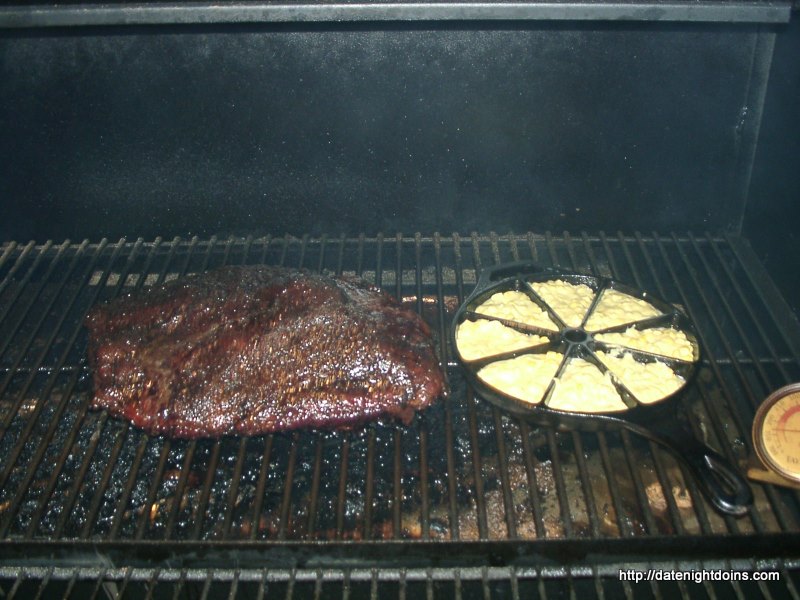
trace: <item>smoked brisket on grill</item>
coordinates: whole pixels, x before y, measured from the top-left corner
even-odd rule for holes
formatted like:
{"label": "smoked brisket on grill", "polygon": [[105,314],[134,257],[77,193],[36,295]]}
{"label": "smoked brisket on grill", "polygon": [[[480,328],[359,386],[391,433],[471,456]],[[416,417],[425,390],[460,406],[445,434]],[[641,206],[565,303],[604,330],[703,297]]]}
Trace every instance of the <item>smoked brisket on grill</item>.
{"label": "smoked brisket on grill", "polygon": [[267,266],[224,268],[167,282],[94,307],[85,319],[89,334],[89,359],[94,378],[94,405],[151,433],[182,438],[216,437],[229,434],[251,435],[307,427],[345,427],[386,416],[409,422],[414,413],[445,393],[446,383],[426,324],[415,312],[405,309],[389,295],[360,280]]}

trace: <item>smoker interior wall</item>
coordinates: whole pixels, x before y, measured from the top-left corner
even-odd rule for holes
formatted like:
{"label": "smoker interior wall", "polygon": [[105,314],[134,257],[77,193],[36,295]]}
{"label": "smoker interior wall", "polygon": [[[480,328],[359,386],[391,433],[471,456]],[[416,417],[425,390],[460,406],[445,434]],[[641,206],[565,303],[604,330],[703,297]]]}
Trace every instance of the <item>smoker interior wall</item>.
{"label": "smoker interior wall", "polygon": [[760,114],[750,101],[759,91],[750,74],[759,61],[759,29],[754,25],[634,23],[495,23],[341,24],[26,30],[0,32],[0,196],[4,217],[0,223],[1,239],[178,235],[455,231],[735,229],[741,226],[753,130]]}
{"label": "smoker interior wall", "polygon": [[744,224],[744,232],[797,315],[800,316],[800,237],[797,225],[800,220],[800,109],[800,21],[796,19],[782,29],[776,39],[773,63],[760,131],[749,202]]}

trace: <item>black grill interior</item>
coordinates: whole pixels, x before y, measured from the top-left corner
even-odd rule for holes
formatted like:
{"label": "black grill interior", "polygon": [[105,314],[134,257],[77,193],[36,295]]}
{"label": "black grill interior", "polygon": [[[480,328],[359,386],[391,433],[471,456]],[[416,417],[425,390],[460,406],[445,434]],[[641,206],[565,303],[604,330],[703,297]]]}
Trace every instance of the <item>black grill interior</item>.
{"label": "black grill interior", "polygon": [[[255,597],[373,597],[417,595],[457,597],[529,596],[529,590],[558,597],[600,590],[609,597],[631,597],[633,587],[618,581],[619,565],[687,561],[736,571],[766,565],[785,573],[780,582],[751,588],[770,598],[772,586],[797,598],[793,561],[800,513],[799,492],[754,482],[755,505],[745,518],[722,516],[709,505],[676,460],[658,446],[625,431],[571,432],[530,425],[505,415],[470,392],[448,346],[449,321],[484,266],[522,259],[628,282],[685,308],[697,326],[705,356],[683,402],[693,432],[744,471],[753,457],[749,428],[756,407],[773,389],[800,378],[800,332],[744,239],[696,234],[566,234],[518,235],[230,238],[7,244],[0,247],[0,588],[10,597],[86,596],[231,597],[243,590]],[[172,441],[150,436],[88,407],[92,395],[81,320],[90,306],[138,287],[231,263],[269,263],[356,274],[380,285],[417,310],[432,327],[453,392],[417,418],[409,427],[382,422],[348,432],[310,431],[214,441]],[[748,584],[726,582],[710,589],[721,597],[751,597]],[[672,596],[670,584],[650,585],[650,597]]]}

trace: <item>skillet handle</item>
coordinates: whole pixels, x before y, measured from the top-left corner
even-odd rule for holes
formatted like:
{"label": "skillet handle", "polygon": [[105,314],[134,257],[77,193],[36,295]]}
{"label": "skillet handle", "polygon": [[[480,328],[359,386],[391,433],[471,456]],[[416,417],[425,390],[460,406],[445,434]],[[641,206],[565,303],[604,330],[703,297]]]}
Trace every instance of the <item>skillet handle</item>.
{"label": "skillet handle", "polygon": [[722,456],[697,440],[692,436],[691,440],[681,440],[680,452],[682,460],[690,470],[706,496],[717,509],[724,513],[736,516],[745,515],[753,501],[752,491],[748,484],[734,467]]}
{"label": "skillet handle", "polygon": [[650,429],[633,425],[632,430],[658,443],[686,466],[708,500],[722,513],[738,516],[746,515],[753,500],[752,490],[740,473],[722,456],[701,442],[688,430],[677,423],[666,431],[662,431],[657,434]]}

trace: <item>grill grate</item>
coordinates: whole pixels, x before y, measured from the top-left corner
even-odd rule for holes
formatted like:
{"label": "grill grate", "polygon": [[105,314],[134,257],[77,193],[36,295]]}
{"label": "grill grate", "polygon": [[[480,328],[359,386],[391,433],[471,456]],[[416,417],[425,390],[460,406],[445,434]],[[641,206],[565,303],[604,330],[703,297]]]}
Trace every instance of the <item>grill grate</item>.
{"label": "grill grate", "polygon": [[772,581],[760,582],[742,580],[741,565],[710,565],[706,563],[683,566],[677,564],[652,563],[638,566],[644,575],[648,569],[686,573],[688,577],[702,577],[702,571],[720,573],[719,580],[654,581],[638,583],[621,580],[619,569],[529,569],[489,567],[467,569],[327,570],[232,570],[208,569],[195,571],[162,569],[26,569],[7,581],[8,599],[23,598],[194,598],[329,598],[373,599],[390,597],[401,598],[437,597],[455,599],[600,597],[600,593],[609,598],[764,598],[797,597],[800,576],[782,563],[769,564],[770,572],[780,577]]}
{"label": "grill grate", "polygon": [[[442,559],[442,541],[453,546],[449,560],[493,564],[575,550],[602,552],[614,541],[644,540],[655,553],[675,549],[665,539],[737,540],[715,550],[721,556],[777,552],[774,539],[787,544],[800,529],[798,492],[755,484],[755,507],[746,518],[722,517],[711,508],[673,458],[657,446],[626,432],[561,432],[509,418],[468,390],[447,344],[448,323],[484,265],[527,259],[629,283],[685,307],[697,326],[706,355],[686,398],[694,432],[740,466],[753,456],[749,428],[756,406],[771,390],[800,378],[800,334],[745,242],[739,238],[686,235],[533,235],[302,237],[80,243],[0,246],[0,565],[49,564],[51,569],[80,568],[84,551],[114,558],[114,565],[156,563],[168,554],[171,567],[195,568],[210,556],[224,564],[245,564],[248,551],[269,552],[276,566],[291,567],[310,560],[334,566],[342,555],[365,564],[413,560],[429,566]],[[358,274],[388,290],[417,310],[431,325],[454,392],[406,427],[380,423],[350,432],[309,432],[186,442],[153,438],[89,408],[92,382],[85,361],[85,332],[80,323],[89,306],[130,290],[222,265],[266,263]],[[21,571],[13,586],[27,586],[27,575]],[[610,547],[621,557],[624,545]],[[73,580],[59,575],[59,586]]]}

